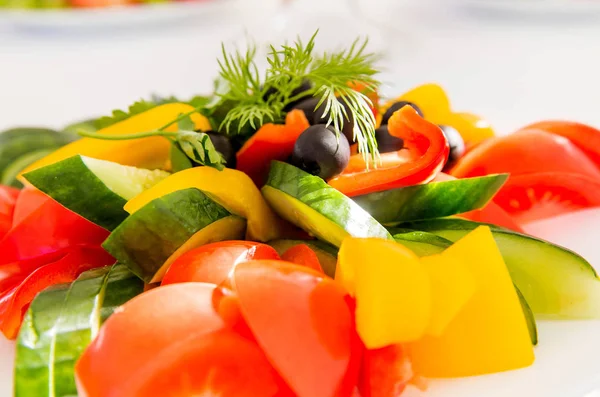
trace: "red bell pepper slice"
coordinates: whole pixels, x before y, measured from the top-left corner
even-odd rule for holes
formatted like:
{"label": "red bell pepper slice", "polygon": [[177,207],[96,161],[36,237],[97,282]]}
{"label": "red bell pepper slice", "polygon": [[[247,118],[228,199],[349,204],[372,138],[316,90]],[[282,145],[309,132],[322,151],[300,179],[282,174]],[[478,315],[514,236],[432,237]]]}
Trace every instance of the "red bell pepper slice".
{"label": "red bell pepper slice", "polygon": [[313,250],[305,244],[299,244],[290,248],[284,252],[281,258],[282,260],[286,261],[310,268],[324,274],[324,272],[317,256]]}
{"label": "red bell pepper slice", "polygon": [[286,120],[284,125],[269,123],[263,125],[243,146],[236,155],[237,159],[237,169],[244,172],[249,175],[258,187],[263,186],[267,177],[271,161],[276,160],[285,161],[292,153],[294,145],[300,134],[310,126],[308,121],[305,116],[303,111],[299,110],[292,110],[286,116]]}
{"label": "red bell pepper slice", "polygon": [[14,228],[30,214],[40,207],[43,203],[52,199],[48,195],[32,187],[25,187],[20,193],[16,201],[15,206],[12,227]]}
{"label": "red bell pepper slice", "polygon": [[74,281],[82,272],[93,268],[110,265],[116,261],[110,255],[100,248],[85,248],[81,247],[74,249],[59,260],[40,267],[27,276],[19,283],[16,279],[13,287],[5,291],[0,298],[0,329],[5,336],[10,339],[16,338],[25,312],[31,302],[39,292],[52,285]]}
{"label": "red bell pepper slice", "polygon": [[383,154],[384,166],[375,168],[371,165],[369,169],[360,154],[353,155],[348,168],[340,175],[330,180],[330,185],[348,196],[354,196],[427,182],[431,180],[440,172],[447,160],[449,151],[448,143],[439,127],[423,119],[408,105],[395,112],[388,122],[389,133],[404,140],[405,146],[401,151]]}
{"label": "red bell pepper slice", "polygon": [[6,264],[26,260],[53,253],[75,246],[99,246],[108,237],[109,232],[67,209],[52,199],[48,198],[36,209],[28,215],[9,231],[0,242],[0,251],[2,255],[0,259],[0,264]]}
{"label": "red bell pepper slice", "polygon": [[19,190],[11,187],[5,186],[0,186],[0,238],[2,238],[10,229],[12,225],[15,206],[17,198],[19,194]]}

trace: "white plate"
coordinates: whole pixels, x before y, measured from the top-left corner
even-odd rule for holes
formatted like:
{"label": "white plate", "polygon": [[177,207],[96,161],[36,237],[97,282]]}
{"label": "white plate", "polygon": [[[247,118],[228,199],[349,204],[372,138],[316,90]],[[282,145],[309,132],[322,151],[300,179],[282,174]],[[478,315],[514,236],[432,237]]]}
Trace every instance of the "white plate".
{"label": "white plate", "polygon": [[485,12],[491,15],[500,16],[543,17],[565,20],[575,18],[592,19],[596,19],[600,17],[600,1],[596,0],[463,0],[458,3],[473,10]]}
{"label": "white plate", "polygon": [[7,24],[19,28],[42,30],[88,30],[172,23],[184,20],[193,20],[197,23],[202,23],[203,19],[212,17],[217,12],[223,11],[222,4],[231,0],[195,0],[191,1],[179,1],[164,3],[117,7],[92,9],[18,10],[10,10],[0,9],[0,24]]}
{"label": "white plate", "polygon": [[[490,375],[468,378],[431,381],[429,388],[425,393],[412,388],[407,390],[401,397],[592,397],[600,397],[600,321],[539,321],[539,344],[536,350],[536,361],[533,366],[525,369]],[[600,239],[600,209],[593,209],[539,222],[526,226],[527,231],[577,251],[586,257],[596,268],[600,268],[600,251],[597,244]],[[0,396],[10,396],[12,387],[12,375],[14,352],[14,343],[0,337]]]}

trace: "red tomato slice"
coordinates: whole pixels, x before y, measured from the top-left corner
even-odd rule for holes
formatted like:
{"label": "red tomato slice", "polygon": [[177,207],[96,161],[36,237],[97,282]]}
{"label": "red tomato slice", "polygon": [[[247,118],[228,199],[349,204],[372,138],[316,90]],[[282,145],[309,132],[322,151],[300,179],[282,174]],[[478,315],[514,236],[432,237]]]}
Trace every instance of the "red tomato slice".
{"label": "red tomato slice", "polygon": [[236,264],[254,259],[279,259],[279,256],[273,248],[265,244],[258,243],[247,241],[224,241],[205,245],[190,251],[180,257],[171,265],[162,281],[162,285],[192,281],[219,284],[226,280],[229,276],[231,271]]}
{"label": "red tomato slice", "polygon": [[517,176],[512,176],[495,197],[494,201],[498,204],[519,222],[524,223],[555,216],[585,208],[600,206],[600,182],[581,175],[564,173],[537,173]]}
{"label": "red tomato slice", "polygon": [[8,339],[16,338],[25,312],[31,302],[39,292],[52,285],[74,281],[82,272],[93,268],[111,265],[115,261],[110,255],[100,248],[77,248],[55,262],[42,266],[35,270],[20,282],[16,282],[13,288],[6,291],[0,299],[0,329]]}
{"label": "red tomato slice", "polygon": [[523,228],[504,210],[497,204],[492,201],[485,207],[479,210],[472,211],[459,215],[460,217],[477,222],[487,223],[506,228],[517,232],[524,233]]}
{"label": "red tomato slice", "polygon": [[317,256],[313,250],[305,244],[299,244],[288,249],[282,256],[282,260],[286,261],[312,269],[324,274],[322,267]]}
{"label": "red tomato slice", "polygon": [[543,121],[532,124],[522,129],[523,130],[536,129],[545,131],[554,134],[562,136],[568,139],[578,147],[600,168],[600,130],[581,123],[565,121]]}
{"label": "red tomato slice", "polygon": [[6,186],[0,186],[0,239],[9,231],[12,225],[16,200],[19,193],[19,190]]}
{"label": "red tomato slice", "polygon": [[228,328],[213,308],[212,299],[216,286],[203,283],[182,283],[152,289],[126,303],[121,309],[113,314],[102,327],[98,336],[82,355],[75,368],[79,394],[88,397],[123,396],[132,397],[176,396],[181,397],[205,395],[210,396],[283,396],[286,388],[257,346]]}
{"label": "red tomato slice", "polygon": [[6,264],[26,260],[53,253],[75,246],[99,246],[109,235],[108,231],[94,224],[62,206],[50,198],[27,216],[8,232],[0,244],[0,251],[2,255],[0,259],[0,264]]}
{"label": "red tomato slice", "polygon": [[361,397],[389,397],[400,396],[407,385],[413,379],[413,373],[411,363],[405,349],[400,345],[393,345],[382,348],[364,351],[362,364],[359,381],[359,389]]}
{"label": "red tomato slice", "polygon": [[25,187],[20,193],[17,199],[15,206],[13,222],[12,226],[15,227],[29,215],[36,210],[43,204],[51,199],[48,195],[32,187]]}
{"label": "red tomato slice", "polygon": [[340,384],[344,381],[356,383],[356,379],[348,380],[346,376],[352,352],[352,339],[355,329],[351,314],[345,299],[346,293],[339,284],[313,270],[286,262],[262,260],[242,263],[235,267],[232,280],[233,287],[238,296],[242,314],[260,345],[271,362],[295,393],[300,397],[321,397],[336,396],[339,390],[347,390],[352,388]]}
{"label": "red tomato slice", "polygon": [[543,172],[561,172],[582,174],[600,182],[600,169],[577,147],[566,138],[539,130],[524,130],[516,134],[512,134],[507,136],[492,138],[483,142],[460,159],[451,171],[452,175],[459,178],[479,176],[497,173],[508,173],[515,175]]}

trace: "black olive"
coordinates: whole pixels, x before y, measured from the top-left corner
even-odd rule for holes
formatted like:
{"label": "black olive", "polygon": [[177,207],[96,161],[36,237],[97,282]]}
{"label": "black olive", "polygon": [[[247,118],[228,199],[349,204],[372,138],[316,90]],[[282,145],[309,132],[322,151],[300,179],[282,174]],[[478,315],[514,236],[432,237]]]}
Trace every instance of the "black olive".
{"label": "black olive", "polygon": [[405,101],[399,101],[392,104],[393,105],[389,108],[388,108],[382,117],[381,125],[387,125],[391,116],[398,110],[408,105],[412,107],[421,117],[424,117],[422,112],[420,108],[416,105],[413,103]]}
{"label": "black olive", "polygon": [[380,153],[392,152],[400,150],[404,147],[404,143],[403,139],[390,135],[388,129],[388,125],[383,125],[375,130],[375,137],[378,144],[378,148]]}
{"label": "black olive", "polygon": [[306,117],[310,124],[313,124],[314,122],[316,107],[318,105],[320,98],[316,97],[309,97],[302,100],[294,105],[290,110],[294,109],[298,109],[303,111]]}
{"label": "black olive", "polygon": [[343,134],[336,134],[336,131],[331,127],[327,127],[323,124],[317,124],[306,129],[298,138],[294,146],[290,163],[296,166],[311,174],[316,175],[324,179],[328,179],[339,174],[345,169],[348,164],[350,156],[350,149],[348,141]]}
{"label": "black olive", "polygon": [[236,153],[231,142],[229,138],[221,134],[217,133],[213,131],[207,131],[206,134],[208,135],[216,150],[221,153],[224,158],[226,162],[226,167],[231,168],[235,168],[236,164]]}
{"label": "black olive", "polygon": [[[346,137],[349,142],[354,142],[353,132],[354,126],[354,120],[352,114],[348,106],[345,101],[341,98],[337,98],[338,102],[340,102],[344,107],[347,115],[343,117],[344,119],[341,131]],[[325,101],[314,113],[313,124],[322,124],[326,123],[329,119],[329,114],[325,115],[324,113],[326,106]]]}
{"label": "black olive", "polygon": [[465,146],[464,141],[462,137],[458,131],[454,128],[449,126],[441,125],[438,127],[440,127],[446,138],[448,142],[450,150],[447,165],[448,167],[452,165],[464,154],[465,150]]}

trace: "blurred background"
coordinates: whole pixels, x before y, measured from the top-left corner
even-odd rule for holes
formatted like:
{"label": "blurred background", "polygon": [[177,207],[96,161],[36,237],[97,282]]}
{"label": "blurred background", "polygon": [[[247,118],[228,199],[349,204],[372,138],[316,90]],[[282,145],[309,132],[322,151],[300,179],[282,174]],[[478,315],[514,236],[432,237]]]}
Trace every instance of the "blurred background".
{"label": "blurred background", "polygon": [[186,98],[209,91],[216,72],[221,43],[242,46],[248,36],[262,43],[300,36],[307,38],[319,27],[319,45],[324,48],[340,46],[352,41],[357,35],[368,36],[373,50],[382,52],[384,95],[395,96],[421,83],[437,82],[447,89],[455,109],[482,114],[502,133],[542,118],[570,118],[600,126],[600,80],[597,75],[600,67],[600,1],[586,0],[201,0],[161,2],[127,5],[128,0],[0,0],[0,129],[26,124],[58,128],[76,120],[103,115],[153,94]]}

